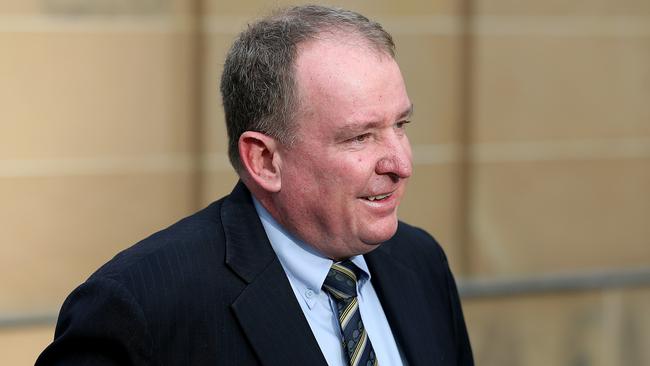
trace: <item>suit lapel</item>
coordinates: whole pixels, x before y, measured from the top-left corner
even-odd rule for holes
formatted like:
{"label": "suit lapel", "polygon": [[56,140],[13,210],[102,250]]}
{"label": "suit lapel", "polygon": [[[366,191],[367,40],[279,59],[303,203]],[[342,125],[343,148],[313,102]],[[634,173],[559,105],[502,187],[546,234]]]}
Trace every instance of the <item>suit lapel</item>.
{"label": "suit lapel", "polygon": [[240,181],[222,207],[221,214],[226,240],[226,264],[245,281],[248,285],[232,305],[232,309],[244,332],[262,363],[266,365],[327,365],[323,355],[291,288],[290,284],[271,246],[250,198],[250,193]]}
{"label": "suit lapel", "polygon": [[254,282],[250,284],[232,305],[234,312],[253,347],[264,365],[327,365],[325,360],[305,318],[290,288],[280,263],[276,260],[269,265]]}
{"label": "suit lapel", "polygon": [[442,349],[439,332],[436,332],[436,322],[433,317],[433,310],[426,307],[427,297],[432,294],[426,294],[420,277],[410,268],[395,259],[390,253],[391,242],[387,242],[372,252],[364,256],[368,264],[371,275],[373,285],[380,299],[382,306],[398,344],[402,350],[410,366],[428,366],[441,365],[438,361],[444,355],[436,354]]}

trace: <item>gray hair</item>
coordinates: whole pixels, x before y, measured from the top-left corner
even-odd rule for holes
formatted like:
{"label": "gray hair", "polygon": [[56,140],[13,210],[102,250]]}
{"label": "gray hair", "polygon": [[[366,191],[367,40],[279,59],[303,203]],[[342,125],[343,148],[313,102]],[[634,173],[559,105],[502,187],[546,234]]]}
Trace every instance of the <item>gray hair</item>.
{"label": "gray hair", "polygon": [[248,26],[235,40],[226,57],[220,86],[229,142],[228,151],[230,162],[238,173],[243,168],[238,151],[238,140],[244,131],[257,131],[272,137],[282,144],[289,146],[293,143],[296,127],[293,120],[299,105],[297,91],[294,78],[294,70],[298,46],[303,42],[315,39],[323,33],[345,33],[358,36],[379,52],[395,57],[395,48],[391,35],[383,29],[379,23],[372,21],[360,14],[349,10],[312,5],[304,5],[281,10]]}

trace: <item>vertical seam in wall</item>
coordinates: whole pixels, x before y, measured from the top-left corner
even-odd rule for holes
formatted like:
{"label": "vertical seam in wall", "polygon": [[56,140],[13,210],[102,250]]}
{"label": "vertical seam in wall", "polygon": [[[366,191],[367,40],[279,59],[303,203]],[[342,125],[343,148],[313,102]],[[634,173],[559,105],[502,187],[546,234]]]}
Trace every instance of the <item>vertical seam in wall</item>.
{"label": "vertical seam in wall", "polygon": [[193,60],[192,83],[193,89],[189,96],[195,100],[191,101],[192,109],[191,125],[192,131],[191,135],[192,141],[192,159],[193,163],[192,180],[190,196],[191,203],[193,210],[199,210],[202,200],[202,195],[205,176],[202,166],[205,147],[203,143],[202,134],[206,120],[203,110],[203,84],[205,76],[204,73],[204,52],[205,42],[203,22],[203,0],[194,0],[192,12],[194,26],[192,29],[192,53]]}
{"label": "vertical seam in wall", "polygon": [[474,31],[473,26],[474,0],[461,0],[460,9],[459,59],[458,78],[459,86],[458,91],[459,125],[459,159],[458,178],[459,184],[458,195],[457,228],[458,262],[460,266],[457,272],[468,278],[472,275],[471,260],[471,240],[470,219],[472,164],[471,160],[472,153],[471,149],[472,133],[473,107],[474,60]]}

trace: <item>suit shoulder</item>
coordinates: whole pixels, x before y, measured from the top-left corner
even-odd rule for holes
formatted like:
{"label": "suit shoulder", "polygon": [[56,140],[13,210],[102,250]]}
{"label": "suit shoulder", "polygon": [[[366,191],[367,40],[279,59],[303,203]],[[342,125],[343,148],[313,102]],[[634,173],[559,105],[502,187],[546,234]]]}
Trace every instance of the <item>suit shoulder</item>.
{"label": "suit shoulder", "polygon": [[434,237],[426,231],[418,227],[400,221],[398,227],[396,234],[390,239],[391,246],[397,246],[400,248],[396,252],[417,256],[424,256],[430,259],[435,259],[441,261],[446,262],[446,257],[443,249]]}
{"label": "suit shoulder", "polygon": [[219,213],[223,199],[222,199],[195,213],[182,219],[166,228],[159,231],[120,252],[100,268],[92,275],[91,279],[99,277],[120,277],[131,269],[156,260],[162,267],[180,265],[189,258],[184,254],[190,252],[199,253],[216,250],[223,236]]}

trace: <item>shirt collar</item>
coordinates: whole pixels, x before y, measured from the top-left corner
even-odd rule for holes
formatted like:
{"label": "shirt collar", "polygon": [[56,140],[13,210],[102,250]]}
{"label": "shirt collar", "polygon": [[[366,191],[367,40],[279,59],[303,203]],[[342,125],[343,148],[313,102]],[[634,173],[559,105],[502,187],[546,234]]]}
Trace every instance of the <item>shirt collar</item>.
{"label": "shirt collar", "polygon": [[[300,286],[313,291],[319,293],[333,261],[321,254],[310,245],[298,239],[281,226],[259,202],[258,200],[253,197],[253,202],[266,232],[272,247],[279,259],[288,276],[292,277]],[[370,279],[370,272],[363,256],[358,255],[350,258],[350,259],[363,273],[361,281],[364,282]]]}

